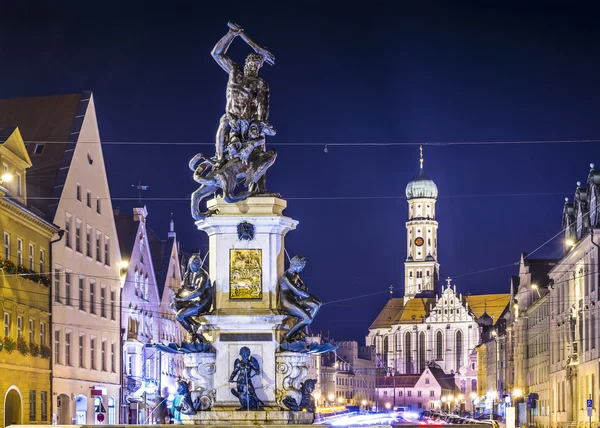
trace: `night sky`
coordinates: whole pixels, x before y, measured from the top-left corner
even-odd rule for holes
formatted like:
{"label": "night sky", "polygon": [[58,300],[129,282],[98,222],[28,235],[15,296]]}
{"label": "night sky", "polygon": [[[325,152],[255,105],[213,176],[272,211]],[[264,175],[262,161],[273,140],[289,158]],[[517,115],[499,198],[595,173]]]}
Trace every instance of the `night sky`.
{"label": "night sky", "polygon": [[[311,291],[326,303],[376,292],[381,294],[324,305],[312,329],[328,331],[337,339],[364,340],[367,329],[388,298],[387,289],[392,283],[395,297],[402,296],[407,209],[404,187],[418,172],[418,143],[424,143],[425,169],[438,186],[439,256],[442,278],[455,275],[458,291],[476,294],[509,292],[509,277],[518,273],[515,265],[478,274],[471,273],[512,263],[560,231],[564,197],[573,198],[577,180],[586,181],[590,161],[600,163],[597,143],[482,145],[426,145],[437,142],[600,139],[600,54],[596,11],[582,3],[534,3],[478,2],[414,2],[384,1],[342,2],[306,1],[288,2],[231,1],[21,2],[4,7],[0,19],[0,97],[35,96],[94,91],[101,136],[104,142],[146,142],[199,143],[195,145],[107,145],[103,148],[114,205],[128,213],[138,197],[131,185],[140,180],[150,188],[144,195],[149,211],[149,226],[165,238],[171,212],[184,250],[206,252],[207,239],[194,228],[187,197],[196,188],[187,161],[198,152],[213,153],[214,134],[224,110],[226,75],[209,55],[213,46],[226,32],[228,19],[241,24],[255,41],[266,46],[276,55],[276,66],[260,70],[271,87],[271,122],[279,132],[267,142],[278,150],[278,160],[268,173],[268,188],[289,200],[286,214],[300,221],[298,229],[287,236],[286,247],[290,254],[304,254],[308,262],[303,278]],[[325,143],[412,143],[416,145],[368,146],[330,146],[325,154]],[[558,238],[538,251],[535,256],[560,256]],[[250,49],[238,38],[230,53],[240,63]]]}

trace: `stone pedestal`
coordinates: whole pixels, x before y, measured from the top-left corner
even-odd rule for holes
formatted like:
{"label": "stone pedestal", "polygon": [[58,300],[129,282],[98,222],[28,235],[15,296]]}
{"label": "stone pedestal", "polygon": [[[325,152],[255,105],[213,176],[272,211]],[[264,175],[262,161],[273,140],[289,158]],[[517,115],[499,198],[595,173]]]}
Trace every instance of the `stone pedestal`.
{"label": "stone pedestal", "polygon": [[209,339],[216,351],[216,368],[214,378],[214,387],[216,391],[215,406],[240,406],[239,400],[230,392],[235,386],[229,379],[242,346],[247,346],[260,365],[261,374],[252,379],[258,398],[267,406],[276,406],[276,352],[278,345],[277,329],[285,317],[277,312],[277,293],[278,281],[284,271],[284,238],[287,232],[295,228],[298,222],[283,215],[286,204],[284,200],[273,197],[253,197],[235,204],[229,204],[218,198],[208,201],[207,208],[217,213],[196,222],[198,228],[209,235],[209,271],[215,292],[214,312],[205,318],[208,325]]}
{"label": "stone pedestal", "polygon": [[200,397],[203,409],[210,409],[214,403],[215,399],[214,375],[216,370],[216,353],[192,353],[183,355],[184,363],[184,375],[185,379],[191,382],[192,399]]}
{"label": "stone pedestal", "polygon": [[300,390],[302,382],[306,380],[309,372],[308,366],[309,354],[305,353],[291,352],[281,352],[276,354],[276,373],[277,377],[276,400],[279,405],[284,408],[282,401],[286,396],[290,396],[299,404],[301,401],[302,395]]}

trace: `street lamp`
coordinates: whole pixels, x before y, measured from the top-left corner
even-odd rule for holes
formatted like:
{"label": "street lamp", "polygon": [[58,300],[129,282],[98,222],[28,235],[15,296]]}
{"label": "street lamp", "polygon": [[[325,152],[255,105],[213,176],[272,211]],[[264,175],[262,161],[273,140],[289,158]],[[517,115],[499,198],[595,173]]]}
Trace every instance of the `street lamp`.
{"label": "street lamp", "polygon": [[391,408],[391,403],[387,402],[386,404],[385,402],[385,408],[388,410],[392,409]]}
{"label": "street lamp", "polygon": [[513,391],[513,397],[518,398],[523,396],[522,390],[518,388]]}
{"label": "street lamp", "polygon": [[540,291],[539,293],[539,288],[537,284],[531,284],[531,288],[537,292],[539,298],[541,298]]}
{"label": "street lamp", "polygon": [[343,403],[343,399],[342,397],[338,397],[338,398],[337,400],[339,404],[342,404]]}
{"label": "street lamp", "polygon": [[4,185],[4,184],[9,182],[12,181],[13,177],[13,175],[9,173],[5,173],[0,176],[0,185]]}

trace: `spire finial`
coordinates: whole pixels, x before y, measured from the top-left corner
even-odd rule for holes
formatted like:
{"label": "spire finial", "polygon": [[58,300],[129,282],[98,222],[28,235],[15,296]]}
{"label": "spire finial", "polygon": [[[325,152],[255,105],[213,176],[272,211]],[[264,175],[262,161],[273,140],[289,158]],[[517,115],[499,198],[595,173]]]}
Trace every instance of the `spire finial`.
{"label": "spire finial", "polygon": [[451,285],[451,281],[452,281],[450,277],[449,276],[446,280],[447,286],[449,289]]}
{"label": "spire finial", "polygon": [[422,170],[423,166],[423,148],[421,144],[419,148],[420,152],[420,167]]}

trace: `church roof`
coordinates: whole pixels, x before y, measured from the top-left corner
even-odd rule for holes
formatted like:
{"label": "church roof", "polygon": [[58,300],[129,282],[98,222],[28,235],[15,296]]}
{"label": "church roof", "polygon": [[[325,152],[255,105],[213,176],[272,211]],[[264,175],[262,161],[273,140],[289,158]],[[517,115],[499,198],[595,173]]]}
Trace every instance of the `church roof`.
{"label": "church roof", "polygon": [[[421,323],[423,319],[429,315],[431,309],[435,304],[435,297],[428,298],[413,298],[404,304],[403,298],[393,298],[389,300],[371,325],[370,329],[384,328],[399,324]],[[480,317],[486,312],[496,322],[504,313],[510,302],[510,294],[488,294],[486,295],[479,295],[463,296],[463,301],[467,302],[470,309],[476,318]]]}
{"label": "church roof", "polygon": [[486,312],[494,321],[496,323],[510,303],[510,294],[489,294],[487,295],[472,295],[464,297],[475,317],[479,318]]}
{"label": "church roof", "polygon": [[429,178],[425,173],[424,169],[421,167],[416,177],[407,184],[405,192],[407,199],[422,198],[429,198],[436,199],[438,195],[438,189],[434,181]]}

